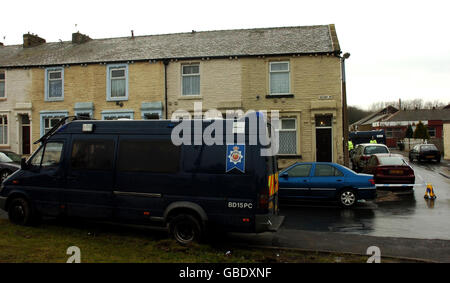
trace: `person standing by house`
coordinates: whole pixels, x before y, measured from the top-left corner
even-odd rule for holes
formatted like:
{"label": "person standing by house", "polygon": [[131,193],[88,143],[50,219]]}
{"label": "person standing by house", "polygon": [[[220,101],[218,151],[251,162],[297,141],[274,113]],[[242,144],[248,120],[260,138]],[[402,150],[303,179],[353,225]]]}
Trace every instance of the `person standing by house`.
{"label": "person standing by house", "polygon": [[370,142],[372,144],[377,144],[377,140],[373,137],[375,136],[372,136]]}

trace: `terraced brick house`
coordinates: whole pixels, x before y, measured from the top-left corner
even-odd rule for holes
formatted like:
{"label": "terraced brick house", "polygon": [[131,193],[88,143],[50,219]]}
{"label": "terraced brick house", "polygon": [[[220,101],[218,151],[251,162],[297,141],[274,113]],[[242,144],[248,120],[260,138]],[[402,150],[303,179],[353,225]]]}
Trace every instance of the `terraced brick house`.
{"label": "terraced brick house", "polygon": [[[0,57],[0,70],[6,70],[6,86],[9,86],[9,72],[22,72],[23,78],[15,82],[22,87],[22,94],[30,108],[29,116],[32,140],[36,140],[52,127],[60,118],[69,115],[85,115],[97,119],[159,119],[170,118],[176,110],[183,109],[193,113],[195,102],[202,102],[203,109],[234,110],[279,110],[282,119],[280,133],[280,168],[296,161],[330,161],[343,163],[342,91],[341,76],[341,52],[334,25],[212,31],[101,39],[92,39],[80,33],[73,33],[72,41],[54,42],[48,43],[37,35],[26,34],[22,45],[0,46],[0,54],[8,54]],[[0,99],[0,107],[12,111],[13,106],[4,104]],[[17,135],[16,130],[9,129],[9,135]]]}

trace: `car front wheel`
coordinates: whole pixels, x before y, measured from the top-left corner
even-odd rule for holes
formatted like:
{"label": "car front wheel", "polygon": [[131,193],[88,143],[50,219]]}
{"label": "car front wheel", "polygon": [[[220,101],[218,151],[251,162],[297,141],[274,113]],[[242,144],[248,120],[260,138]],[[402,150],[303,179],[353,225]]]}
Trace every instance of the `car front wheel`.
{"label": "car front wheel", "polygon": [[357,198],[356,194],[353,190],[349,189],[345,189],[339,193],[339,201],[341,206],[344,207],[348,208],[352,207],[356,204]]}

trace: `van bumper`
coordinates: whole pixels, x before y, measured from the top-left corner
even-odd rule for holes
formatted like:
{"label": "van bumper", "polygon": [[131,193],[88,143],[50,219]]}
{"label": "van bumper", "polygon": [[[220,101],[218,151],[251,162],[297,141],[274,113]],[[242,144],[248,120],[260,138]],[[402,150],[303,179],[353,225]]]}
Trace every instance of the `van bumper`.
{"label": "van bumper", "polygon": [[6,199],[8,198],[4,197],[0,197],[0,209],[5,210],[6,206]]}
{"label": "van bumper", "polygon": [[272,232],[276,232],[283,222],[285,217],[284,216],[265,214],[263,215],[256,215],[255,218],[255,227],[256,233],[266,232],[268,231]]}

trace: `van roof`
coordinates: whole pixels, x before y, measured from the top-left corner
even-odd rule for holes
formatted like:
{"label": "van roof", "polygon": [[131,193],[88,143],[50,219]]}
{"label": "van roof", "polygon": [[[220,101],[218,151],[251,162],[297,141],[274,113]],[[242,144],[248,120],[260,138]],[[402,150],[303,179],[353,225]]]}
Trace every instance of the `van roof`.
{"label": "van roof", "polygon": [[[102,134],[136,134],[159,135],[170,135],[174,127],[175,127],[182,121],[160,120],[84,120],[75,120],[62,126],[57,132],[57,134],[82,134],[84,133],[82,129],[83,124],[93,124],[93,133]],[[213,123],[222,122],[222,126],[225,134],[228,131],[233,132],[233,124],[234,120],[217,119],[215,120],[184,120],[190,122],[191,130],[191,134],[194,135],[198,133],[193,129],[200,124],[196,123],[200,122],[202,129],[201,134],[203,134],[204,130]],[[248,126],[249,121],[245,118],[245,132],[247,135],[252,134],[257,134],[257,131],[249,131]]]}

